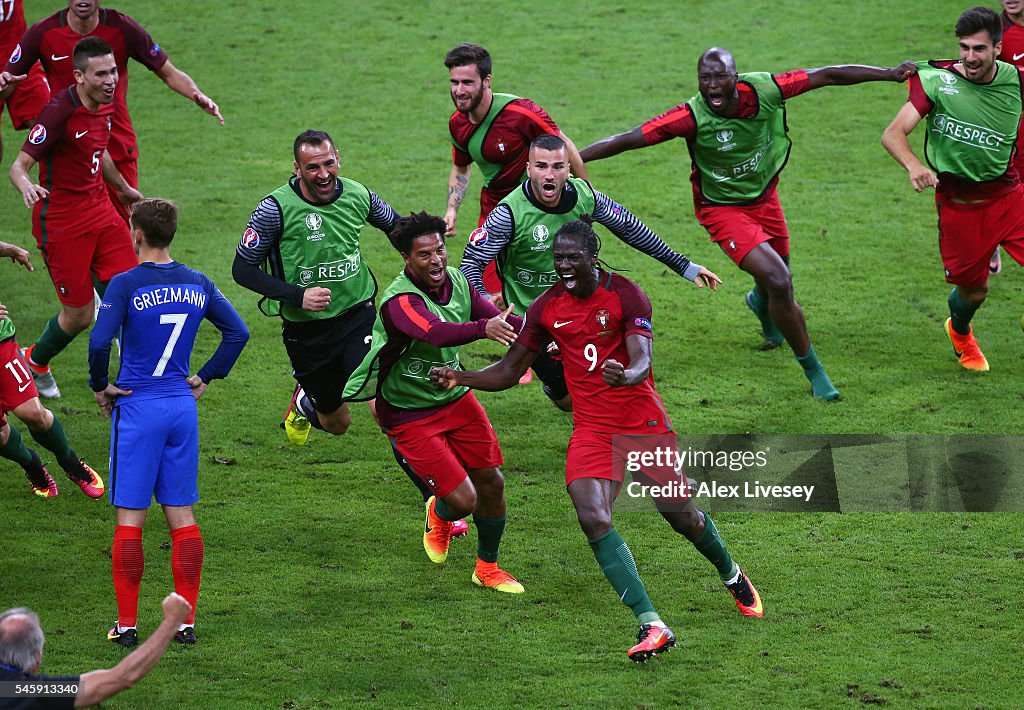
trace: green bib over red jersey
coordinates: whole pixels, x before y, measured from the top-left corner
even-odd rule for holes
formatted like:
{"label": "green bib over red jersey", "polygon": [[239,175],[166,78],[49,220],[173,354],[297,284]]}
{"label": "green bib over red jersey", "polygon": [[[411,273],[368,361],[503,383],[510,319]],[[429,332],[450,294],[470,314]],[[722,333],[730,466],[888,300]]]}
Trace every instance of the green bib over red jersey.
{"label": "green bib over red jersey", "polygon": [[483,157],[482,147],[491,125],[500,112],[510,103],[520,97],[514,95],[494,93],[490,109],[479,126],[473,133],[466,146],[459,145],[453,138],[453,144],[470,155],[475,164],[479,166],[485,180],[485,188],[499,173],[504,165],[489,162]]}
{"label": "green bib over red jersey", "polygon": [[761,196],[785,165],[792,146],[787,133],[783,95],[769,72],[739,73],[738,81],[744,82],[755,90],[758,100],[758,113],[752,118],[724,118],[712,112],[699,93],[687,102],[693,114],[697,127],[697,139],[690,144],[693,160],[699,172],[700,190],[705,199],[716,204],[738,204],[750,202]]}
{"label": "green bib over red jersey", "polygon": [[[379,311],[373,327],[370,350],[345,385],[342,396],[345,401],[361,401],[380,395],[393,406],[404,409],[422,409],[442,406],[458,399],[469,390],[462,386],[446,390],[437,389],[430,380],[429,372],[432,367],[447,366],[457,370],[463,369],[459,357],[460,346],[439,347],[414,339],[387,372],[381,372],[379,366],[380,353],[388,341],[388,335]],[[464,275],[452,266],[445,269],[452,284],[452,294],[447,304],[436,303],[403,272],[383,292],[381,305],[401,294],[413,294],[421,297],[428,309],[445,322],[462,323],[470,320],[472,304],[470,286]]]}
{"label": "green bib over red jersey", "polygon": [[331,302],[323,311],[310,311],[288,304],[281,304],[281,315],[288,321],[304,321],[333,318],[357,304],[373,298],[376,286],[373,276],[361,256],[359,237],[370,210],[369,190],[358,182],[339,176],[343,191],[334,202],[321,205],[313,204],[302,199],[288,183],[270,194],[280,205],[282,216],[282,231],[279,242],[284,281],[304,288],[322,287],[331,289]]}
{"label": "green bib over red jersey", "polygon": [[918,62],[918,74],[925,93],[934,106],[926,119],[925,155],[929,166],[938,173],[948,173],[976,182],[994,181],[1005,173],[1011,162],[1024,103],[1019,72],[1014,66],[997,60],[994,80],[985,84],[975,84],[951,69],[938,67],[933,62]]}
{"label": "green bib over red jersey", "polygon": [[518,315],[523,315],[530,304],[544,291],[559,281],[555,271],[551,250],[555,234],[561,226],[586,214],[592,214],[595,206],[594,192],[587,182],[578,178],[569,178],[578,195],[575,205],[564,213],[550,212],[540,208],[529,199],[524,186],[514,191],[498,203],[507,205],[513,216],[514,233],[510,241],[497,257],[498,267],[503,286],[503,296],[505,303],[514,305],[514,312]]}

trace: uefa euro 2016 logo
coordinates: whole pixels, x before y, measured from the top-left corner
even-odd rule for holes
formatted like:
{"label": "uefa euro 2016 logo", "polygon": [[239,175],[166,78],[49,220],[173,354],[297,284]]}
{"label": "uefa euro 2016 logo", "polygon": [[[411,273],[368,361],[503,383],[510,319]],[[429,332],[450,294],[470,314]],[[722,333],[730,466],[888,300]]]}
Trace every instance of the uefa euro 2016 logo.
{"label": "uefa euro 2016 logo", "polygon": [[315,232],[319,230],[322,225],[322,217],[318,213],[312,212],[306,216],[305,221],[306,226],[312,231]]}
{"label": "uefa euro 2016 logo", "polygon": [[549,230],[547,226],[543,224],[538,224],[533,231],[533,238],[536,242],[541,243],[547,239],[549,235]]}

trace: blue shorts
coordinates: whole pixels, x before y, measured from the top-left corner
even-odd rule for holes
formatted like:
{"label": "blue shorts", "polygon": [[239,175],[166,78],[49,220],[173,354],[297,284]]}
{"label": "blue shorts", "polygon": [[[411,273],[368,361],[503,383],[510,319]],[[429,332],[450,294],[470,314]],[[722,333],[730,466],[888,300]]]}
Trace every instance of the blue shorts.
{"label": "blue shorts", "polygon": [[197,410],[194,398],[190,395],[137,400],[133,402],[130,395],[119,399],[112,413],[109,483],[109,499],[114,506],[135,509],[147,509],[154,497],[160,505],[189,506],[198,500],[198,470],[199,448]]}

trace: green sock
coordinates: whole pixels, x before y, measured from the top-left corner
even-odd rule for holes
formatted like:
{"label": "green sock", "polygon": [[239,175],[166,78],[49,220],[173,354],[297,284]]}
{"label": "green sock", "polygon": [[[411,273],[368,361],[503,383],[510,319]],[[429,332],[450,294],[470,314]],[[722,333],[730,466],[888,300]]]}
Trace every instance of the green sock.
{"label": "green sock", "polygon": [[589,542],[597,561],[609,582],[622,602],[631,608],[641,624],[660,620],[640,578],[632,555],[626,543],[614,527],[605,535]]}
{"label": "green sock", "polygon": [[68,443],[59,419],[54,415],[52,424],[48,430],[42,431],[29,430],[33,438],[41,445],[54,454],[58,463],[65,472],[80,478],[79,473],[81,469],[78,458]]}
{"label": "green sock", "polygon": [[499,519],[487,519],[474,514],[473,518],[478,531],[478,557],[485,562],[497,562],[499,546],[505,526],[506,520],[505,516]]}
{"label": "green sock", "polygon": [[60,326],[58,321],[59,315],[54,315],[44,328],[43,332],[37,340],[32,349],[31,358],[34,364],[44,367],[73,340],[75,336],[67,334]]}
{"label": "green sock", "polygon": [[451,522],[459,519],[459,517],[452,514],[445,505],[443,499],[439,497],[435,497],[435,514],[443,520]]}
{"label": "green sock", "polygon": [[13,426],[9,426],[10,434],[6,444],[0,446],[0,455],[16,463],[25,468],[33,463],[33,458],[31,450],[26,447],[19,431]]}
{"label": "green sock", "polygon": [[700,538],[692,543],[696,549],[714,565],[723,581],[729,580],[735,575],[736,567],[710,516],[705,512],[701,511],[704,517],[705,525],[705,530]]}
{"label": "green sock", "polygon": [[798,363],[803,367],[805,375],[811,384],[813,396],[817,398],[828,400],[838,399],[841,395],[831,382],[823,366],[819,360],[811,344],[805,356],[796,356]]}
{"label": "green sock", "polygon": [[954,287],[951,292],[948,298],[948,304],[951,317],[951,325],[953,330],[961,335],[966,335],[970,334],[970,322],[980,305],[974,305],[964,300],[961,296],[957,287]]}
{"label": "green sock", "polygon": [[784,341],[784,337],[775,325],[771,319],[767,300],[762,296],[755,286],[746,296],[746,302],[748,306],[754,313],[761,323],[762,333],[765,340],[777,345],[781,345]]}

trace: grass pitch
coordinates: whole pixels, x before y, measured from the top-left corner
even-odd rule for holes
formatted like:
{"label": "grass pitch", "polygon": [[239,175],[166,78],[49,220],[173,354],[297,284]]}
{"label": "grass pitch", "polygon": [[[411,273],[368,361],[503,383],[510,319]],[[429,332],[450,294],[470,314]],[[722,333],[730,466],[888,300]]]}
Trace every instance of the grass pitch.
{"label": "grass pitch", "polygon": [[[471,584],[474,538],[455,542],[447,565],[431,566],[419,546],[422,506],[362,407],[349,434],[339,440],[315,431],[307,447],[289,447],[278,427],[292,384],[276,321],[258,316],[255,297],[229,278],[234,247],[255,204],[290,175],[292,138],[306,127],[326,128],[340,145],[343,174],[364,182],[401,211],[444,209],[449,158],[446,50],[463,40],[484,43],[495,57],[494,89],[531,97],[545,107],[579,146],[632,127],[694,95],[696,58],[709,45],[730,48],[741,72],[949,57],[957,50],[952,27],[963,5],[941,0],[925,7],[869,1],[830,12],[807,0],[759,2],[514,3],[491,7],[442,3],[151,3],[127,0],[112,5],[134,16],[224,110],[223,129],[137,65],[131,68],[130,102],[141,149],[141,190],[178,201],[183,214],[173,256],[208,273],[242,312],[254,335],[230,380],[213,384],[201,403],[201,501],[196,508],[207,550],[195,648],[174,647],[140,686],[109,701],[108,707],[636,707],[803,706],[1012,707],[1018,703],[1021,621],[1014,604],[1024,561],[1021,513],[718,513],[717,526],[765,598],[764,620],[741,619],[710,566],[653,514],[617,515],[653,600],[681,643],[674,653],[638,668],[624,658],[637,627],[594,563],[564,491],[562,465],[570,423],[544,400],[537,385],[481,396],[505,449],[509,520],[501,562],[527,586],[522,598],[483,593]],[[678,141],[590,165],[591,179],[678,248],[726,280],[718,295],[697,290],[608,237],[602,256],[644,287],[653,300],[659,389],[683,434],[1021,434],[1021,269],[1009,263],[973,323],[993,371],[980,377],[958,369],[942,330],[949,288],[942,279],[931,196],[917,195],[878,141],[906,96],[905,86],[872,84],[817,91],[790,101],[788,119],[795,147],[779,188],[792,234],[794,283],[815,347],[845,399],[833,406],[815,402],[789,350],[759,353],[757,326],[741,300],[750,283],[711,243],[692,217],[686,148]],[[31,500],[17,467],[2,464],[4,546],[0,556],[0,607],[28,605],[40,612],[48,638],[44,672],[67,673],[114,665],[123,653],[102,639],[116,613],[109,567],[114,512],[65,485],[56,501]],[[85,336],[54,362],[64,398],[52,404],[79,454],[103,469],[109,432],[86,385]],[[57,307],[38,254],[35,275],[1,264],[0,291],[28,345]],[[147,525],[140,619],[142,636],[155,626],[161,597],[171,588],[169,535],[157,509]],[[30,217],[9,185],[0,191],[0,239],[31,247]],[[380,233],[367,228],[363,253],[384,285],[402,264]],[[477,170],[450,248],[456,259],[476,218]],[[501,349],[485,342],[465,348],[467,366],[482,366]],[[213,350],[216,333],[203,328],[194,368]],[[29,22],[54,12],[61,3],[29,1]],[[4,129],[6,167],[24,138]],[[1003,500],[997,510],[1021,511],[1020,500]]]}

